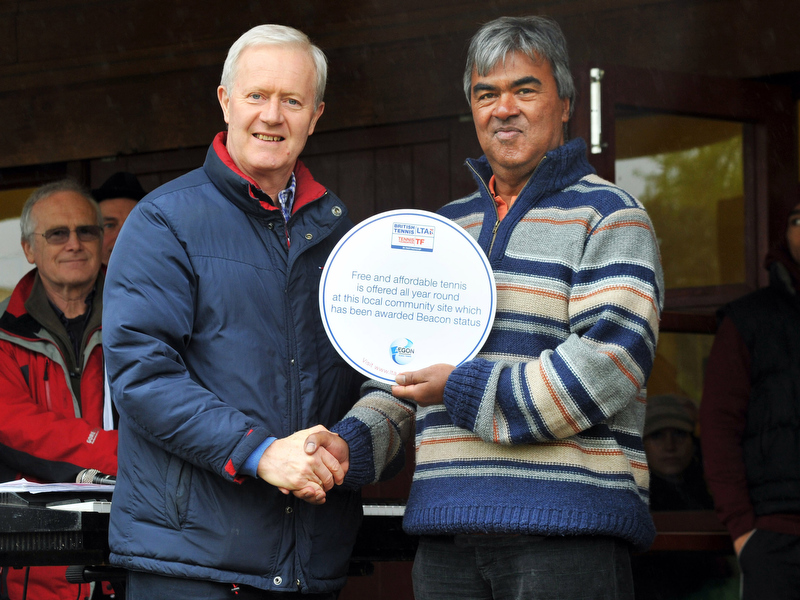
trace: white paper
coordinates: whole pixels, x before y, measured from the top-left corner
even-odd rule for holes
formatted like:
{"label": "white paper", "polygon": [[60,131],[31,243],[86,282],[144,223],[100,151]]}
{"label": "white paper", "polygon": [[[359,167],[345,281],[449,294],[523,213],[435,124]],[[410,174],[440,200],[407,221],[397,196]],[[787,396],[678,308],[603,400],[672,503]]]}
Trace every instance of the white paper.
{"label": "white paper", "polygon": [[3,483],[0,483],[0,492],[5,492],[14,493],[25,492],[34,494],[38,493],[51,492],[112,492],[115,486],[106,484],[80,483],[38,483],[30,482],[24,479],[20,479]]}

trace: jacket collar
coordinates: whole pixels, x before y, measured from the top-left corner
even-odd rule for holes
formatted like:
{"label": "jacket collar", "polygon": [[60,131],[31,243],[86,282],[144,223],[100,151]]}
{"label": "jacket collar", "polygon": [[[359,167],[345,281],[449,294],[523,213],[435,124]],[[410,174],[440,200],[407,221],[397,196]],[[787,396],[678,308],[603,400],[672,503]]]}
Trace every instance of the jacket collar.
{"label": "jacket collar", "polygon": [[[52,333],[63,330],[63,326],[54,311],[50,308],[44,288],[38,275],[38,269],[34,268],[25,275],[16,286],[10,297],[6,310],[0,317],[0,328],[14,335],[31,339],[40,337],[39,332],[43,327]],[[90,318],[85,330],[87,334],[101,327],[102,315],[102,301],[105,269],[101,268],[95,285]]]}
{"label": "jacket collar", "polygon": [[34,268],[23,276],[14,289],[9,299],[5,314],[15,317],[20,317],[27,313],[25,303],[30,296],[36,279],[38,274],[38,269]]}
{"label": "jacket collar", "polygon": [[[271,200],[255,181],[240,170],[230,156],[226,148],[227,132],[220,132],[215,138],[208,151],[204,167],[215,186],[233,203],[246,212],[263,215],[273,213],[280,216],[280,209],[271,204]],[[297,187],[293,209],[293,214],[305,205],[323,196],[327,192],[326,188],[314,180],[312,175],[299,159],[294,166]],[[261,205],[265,201],[267,208]]]}

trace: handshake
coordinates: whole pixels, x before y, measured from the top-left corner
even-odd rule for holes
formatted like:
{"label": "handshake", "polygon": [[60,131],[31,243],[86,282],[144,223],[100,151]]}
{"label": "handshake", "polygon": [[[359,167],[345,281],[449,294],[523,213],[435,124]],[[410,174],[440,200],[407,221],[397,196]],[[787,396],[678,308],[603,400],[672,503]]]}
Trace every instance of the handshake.
{"label": "handshake", "polygon": [[347,443],[336,434],[329,431],[321,424],[311,428],[299,431],[288,437],[275,440],[262,455],[257,470],[258,477],[277,487],[285,494],[291,494],[312,504],[324,504],[327,490],[342,483],[349,467],[349,448]]}
{"label": "handshake", "polygon": [[[262,455],[257,470],[258,477],[276,486],[285,494],[291,494],[312,504],[324,504],[327,490],[342,483],[349,467],[349,446],[343,439],[320,424],[273,442]],[[428,406],[443,403],[444,388],[454,367],[447,364],[438,364],[412,372],[398,374],[391,394],[397,398],[409,400],[420,406]]]}

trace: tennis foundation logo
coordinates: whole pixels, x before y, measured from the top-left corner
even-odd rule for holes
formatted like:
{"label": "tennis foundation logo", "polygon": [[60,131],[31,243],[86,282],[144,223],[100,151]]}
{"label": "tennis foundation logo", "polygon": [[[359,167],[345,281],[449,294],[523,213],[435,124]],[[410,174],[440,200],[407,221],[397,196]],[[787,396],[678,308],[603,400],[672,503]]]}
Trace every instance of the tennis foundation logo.
{"label": "tennis foundation logo", "polygon": [[435,227],[428,225],[422,225],[411,223],[406,223],[394,222],[392,225],[392,231],[391,248],[396,249],[419,251],[428,252],[433,252],[434,246]]}
{"label": "tennis foundation logo", "polygon": [[413,342],[407,338],[398,338],[391,343],[390,348],[393,361],[400,365],[405,365],[410,363],[414,357],[414,353]]}

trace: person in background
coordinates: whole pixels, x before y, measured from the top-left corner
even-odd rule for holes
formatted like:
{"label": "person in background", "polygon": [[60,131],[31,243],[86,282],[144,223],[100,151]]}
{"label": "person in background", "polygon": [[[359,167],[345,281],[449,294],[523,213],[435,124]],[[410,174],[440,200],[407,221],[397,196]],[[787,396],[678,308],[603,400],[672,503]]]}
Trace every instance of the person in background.
{"label": "person in background", "polygon": [[[40,187],[26,200],[21,217],[21,244],[28,262],[36,266],[16,286],[11,296],[0,305],[0,481],[23,478],[35,482],[74,482],[83,469],[95,469],[113,476],[117,471],[117,431],[103,429],[103,356],[101,329],[104,278],[101,269],[101,249],[103,233],[99,208],[87,191],[71,180],[62,180]],[[24,588],[30,600],[72,600],[83,597],[90,587],[66,583],[64,567],[31,567],[26,581],[25,569],[5,571],[10,599],[15,600],[22,598]]]}
{"label": "person in background", "polygon": [[104,232],[102,251],[102,265],[107,265],[120,230],[128,216],[139,201],[147,194],[134,174],[126,172],[117,172],[111,176],[98,188],[92,190],[92,195],[99,204],[102,215]]}
{"label": "person in background", "polygon": [[457,365],[439,365],[400,375],[391,389],[374,381],[346,419],[332,428],[340,437],[323,432],[310,436],[310,447],[323,447],[350,464],[344,485],[361,485],[394,470],[402,457],[401,439],[416,421],[416,466],[404,518],[405,531],[421,536],[412,572],[416,600],[576,598],[611,599],[634,597],[629,548],[647,549],[656,534],[647,504],[648,475],[642,439],[646,395],[645,384],[653,364],[664,291],[657,241],[646,211],[631,195],[597,176],[587,160],[585,141],[564,137],[575,96],[564,36],[555,21],[539,17],[503,17],[484,25],[471,41],[463,83],[484,157],[468,161],[478,191],[438,211],[470,232],[489,258],[497,286],[497,310],[492,331],[476,359]]}
{"label": "person in background", "polygon": [[701,510],[713,508],[713,503],[704,479],[698,441],[695,435],[697,409],[691,399],[675,395],[659,395],[648,398],[643,436],[650,474],[650,510]]}
{"label": "person in background", "polygon": [[[650,509],[656,511],[710,510],[714,507],[704,479],[698,441],[695,436],[697,408],[691,399],[683,396],[668,394],[648,397],[644,430],[644,446],[650,471]],[[635,597],[648,600],[686,600],[705,597],[728,598],[732,572],[726,557],[707,553],[648,552],[632,556]]]}
{"label": "person in background", "polygon": [[742,599],[749,600],[768,598],[775,600],[800,598],[800,335],[800,299],[800,204],[796,204],[788,216],[785,235],[766,256],[765,265],[770,275],[769,286],[751,293],[723,307],[719,312],[720,322],[707,364],[700,412],[701,436],[706,476],[718,516],[731,535],[742,574]]}
{"label": "person in background", "polygon": [[116,243],[105,290],[104,340],[111,394],[119,413],[119,471],[110,521],[111,563],[129,570],[126,591],[128,600],[163,598],[266,598],[332,600],[344,585],[361,517],[360,493],[337,488],[348,467],[322,449],[309,456],[303,447],[308,433],[336,423],[357,399],[360,379],[329,343],[318,308],[320,272],[332,248],[352,226],[343,202],[316,180],[298,158],[323,112],[327,65],[324,54],[299,30],[277,25],[260,25],[245,33],[230,47],[217,95],[228,130],[215,137],[202,167],[149,193],[130,215]]}

